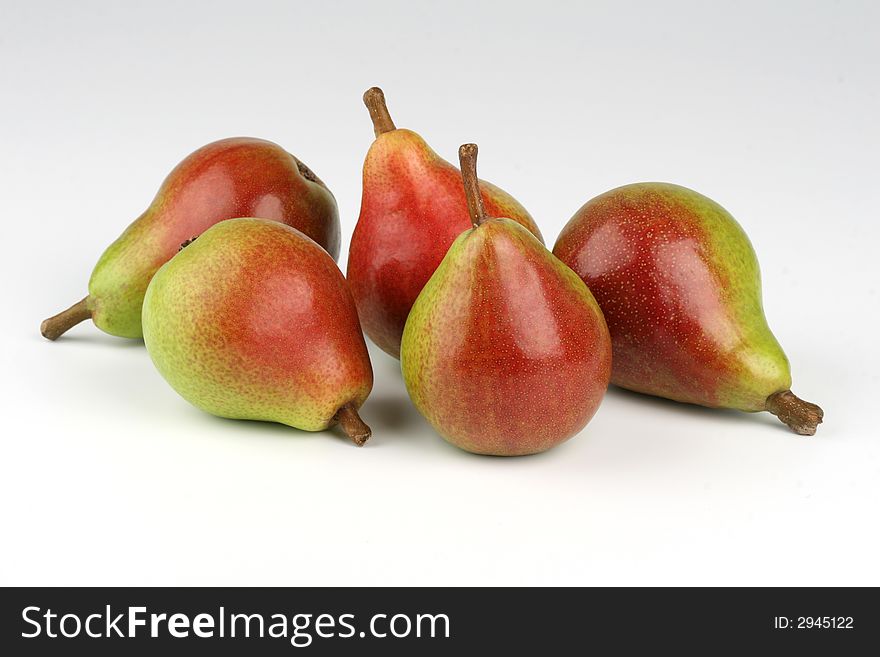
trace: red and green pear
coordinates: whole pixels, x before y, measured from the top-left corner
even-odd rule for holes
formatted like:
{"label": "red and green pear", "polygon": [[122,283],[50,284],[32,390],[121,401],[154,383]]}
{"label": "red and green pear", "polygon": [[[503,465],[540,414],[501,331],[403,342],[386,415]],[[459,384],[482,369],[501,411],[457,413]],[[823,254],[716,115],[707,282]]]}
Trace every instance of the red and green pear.
{"label": "red and green pear", "polygon": [[97,327],[112,335],[129,338],[141,338],[141,311],[145,290],[155,272],[177,252],[183,242],[197,236],[214,224],[233,217],[252,216],[277,221],[298,229],[324,247],[336,259],[340,250],[340,229],[336,201],[325,185],[305,164],[276,144],[255,138],[231,138],[208,144],[185,158],[166,178],[149,208],[125,230],[119,238],[106,249],[94,269],[88,285],[89,295],[70,308],[42,323],[41,332],[46,339],[54,340],[78,323],[91,318]]}
{"label": "red and green pear", "polygon": [[300,232],[281,223],[253,218],[236,218],[216,224],[179,252],[152,277],[143,304],[143,326],[145,345],[158,371],[183,398],[209,413],[228,418],[273,421],[308,431],[322,431],[337,422],[355,443],[362,446],[371,433],[356,413],[372,390],[372,369],[354,303],[340,270],[324,249]]}
{"label": "red and green pear", "polygon": [[593,199],[580,208],[560,234],[553,252],[587,283],[602,308],[611,333],[614,352],[612,382],[623,388],[687,403],[754,412],[769,411],[799,434],[813,435],[824,414],[818,406],[801,400],[790,391],[792,383],[789,361],[769,327],[763,310],[760,272],[755,252],[743,229],[727,211],[712,200],[690,189],[667,183],[637,183],[614,189]]}
{"label": "red and green pear", "polygon": [[[346,274],[354,296],[364,330],[374,343],[395,358],[399,357],[402,332],[412,305],[456,238],[471,225],[459,170],[434,152],[422,138],[413,131],[396,127],[389,114],[382,91],[372,87],[363,97],[373,122],[376,138],[369,150],[363,168],[363,191],[360,215],[352,237]],[[487,211],[493,216],[508,217],[542,240],[539,229],[529,214],[513,197],[488,182],[480,181],[480,194]]]}
{"label": "red and green pear", "polygon": [[475,144],[461,146],[460,157],[472,225],[457,238],[418,297],[406,322],[401,349],[401,364],[406,387],[416,407],[446,441],[472,453],[504,456],[525,455],[545,451],[580,432],[596,412],[608,385],[611,368],[611,342],[600,308],[582,280],[544,247],[532,233],[512,219],[488,217],[477,185]]}

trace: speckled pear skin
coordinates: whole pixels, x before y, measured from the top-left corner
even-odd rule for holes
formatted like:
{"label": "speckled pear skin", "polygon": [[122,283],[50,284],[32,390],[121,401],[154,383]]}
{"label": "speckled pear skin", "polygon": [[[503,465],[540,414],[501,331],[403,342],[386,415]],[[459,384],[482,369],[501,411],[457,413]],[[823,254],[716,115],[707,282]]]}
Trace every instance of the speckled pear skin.
{"label": "speckled pear skin", "polygon": [[196,406],[212,414],[228,418],[275,421],[311,432],[328,428],[339,408],[350,402],[358,409],[370,393],[373,379],[371,365],[351,295],[335,262],[319,245],[296,230],[278,223],[248,217],[221,222],[203,233],[158,271],[149,285],[144,302],[143,323],[145,344],[157,369],[179,394]]}
{"label": "speckled pear skin", "polygon": [[460,235],[416,300],[403,332],[401,363],[406,387],[416,407],[447,441],[467,451],[482,454],[509,456],[541,453],[578,433],[594,415],[606,391],[611,371],[611,343],[600,308],[582,280],[555,257],[524,227],[508,219],[489,219]]}
{"label": "speckled pear skin", "polygon": [[[437,155],[419,135],[408,129],[396,129],[378,136],[369,150],[363,167],[363,194],[360,214],[350,245],[347,274],[365,332],[385,352],[398,359],[402,332],[412,305],[456,238],[471,225],[459,169]],[[522,225],[542,241],[540,230],[526,210],[511,196],[492,184],[481,180],[480,188],[486,211],[492,216],[507,217]]]}
{"label": "speckled pear skin", "polygon": [[166,178],[151,205],[100,257],[89,282],[89,305],[94,323],[102,330],[113,335],[130,338],[141,338],[141,310],[148,283],[159,267],[174,256],[182,242],[200,234],[219,221],[242,216],[252,216],[278,221],[298,229],[322,245],[335,259],[339,253],[340,231],[336,202],[329,190],[305,165],[274,143],[254,138],[231,138],[208,144],[188,156]]}
{"label": "speckled pear skin", "polygon": [[690,189],[667,183],[638,183],[614,189],[591,200],[578,210],[559,236],[553,252],[583,278],[599,302],[611,332],[614,354],[612,383],[624,388],[687,403],[752,411],[765,410],[769,395],[791,389],[790,363],[768,326],[763,310],[759,266],[751,243],[737,221],[717,203]]}

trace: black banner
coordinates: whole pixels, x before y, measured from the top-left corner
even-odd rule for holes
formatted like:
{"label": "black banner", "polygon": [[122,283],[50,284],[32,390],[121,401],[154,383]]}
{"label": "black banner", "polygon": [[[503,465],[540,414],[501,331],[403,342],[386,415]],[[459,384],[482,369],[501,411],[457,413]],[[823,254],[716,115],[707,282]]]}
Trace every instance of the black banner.
{"label": "black banner", "polygon": [[0,655],[61,655],[70,653],[95,655],[180,654],[242,655],[323,654],[446,655],[462,649],[480,648],[524,654],[559,654],[575,649],[603,653],[602,646],[613,646],[615,654],[648,646],[714,655],[718,650],[796,650],[801,654],[829,650],[841,655],[878,647],[880,611],[875,589],[603,589],[319,588],[193,588],[181,589],[154,588],[2,589]]}

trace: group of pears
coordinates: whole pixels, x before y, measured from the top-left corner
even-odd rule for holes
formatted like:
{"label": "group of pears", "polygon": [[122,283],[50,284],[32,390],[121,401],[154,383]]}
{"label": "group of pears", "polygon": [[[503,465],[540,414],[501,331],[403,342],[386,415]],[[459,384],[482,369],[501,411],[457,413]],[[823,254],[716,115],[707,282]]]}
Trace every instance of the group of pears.
{"label": "group of pears", "polygon": [[465,143],[459,150],[460,170],[438,156],[416,132],[395,127],[380,89],[373,87],[364,94],[376,136],[364,162],[362,206],[350,246],[346,279],[337,266],[341,230],[334,195],[305,164],[272,142],[248,138],[227,139],[207,145],[187,157],[167,177],[150,207],[103,253],[92,274],[86,299],[42,323],[41,333],[52,341],[86,318],[111,335],[143,339],[156,368],[179,394],[204,411],[224,417],[273,421],[314,432],[338,424],[356,445],[364,445],[371,431],[357,413],[372,389],[373,374],[363,334],[400,362],[406,387],[416,407],[445,440],[471,453],[518,456],[542,452],[579,433],[594,415],[610,382],[633,391],[704,406],[771,412],[800,435],[814,434],[824,412],[792,394],[789,362],[764,320],[758,263],[744,230],[719,204],[687,188],[665,183],[633,183],[602,194],[579,208],[549,252],[533,218],[511,195],[476,177],[477,146]]}

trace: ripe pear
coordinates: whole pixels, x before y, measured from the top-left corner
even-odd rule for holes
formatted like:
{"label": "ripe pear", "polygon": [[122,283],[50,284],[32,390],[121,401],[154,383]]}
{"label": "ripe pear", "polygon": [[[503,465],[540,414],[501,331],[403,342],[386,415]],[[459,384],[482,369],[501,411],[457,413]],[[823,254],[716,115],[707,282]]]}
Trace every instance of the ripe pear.
{"label": "ripe pear", "polygon": [[[399,359],[401,337],[408,314],[417,296],[440,263],[453,241],[471,225],[459,170],[434,152],[420,136],[411,130],[396,128],[389,114],[382,91],[374,86],[363,95],[373,121],[376,138],[369,150],[363,168],[363,192],[360,214],[350,245],[347,275],[365,332],[385,352]],[[520,224],[543,242],[539,229],[527,211],[512,197],[490,183],[479,181],[481,197],[490,216],[507,217]]]}
{"label": "ripe pear", "polygon": [[570,266],[589,285],[604,312],[611,333],[614,352],[613,383],[626,389],[688,403],[754,412],[769,410],[800,435],[813,435],[824,417],[820,407],[797,398],[791,391],[790,363],[768,325],[763,311],[760,272],[755,252],[743,229],[725,209],[707,197],[684,187],[659,182],[625,185],[594,198],[579,209],[561,233],[554,248],[555,255]]}
{"label": "ripe pear", "polygon": [[338,422],[355,443],[362,446],[371,433],[356,413],[372,389],[372,369],[353,301],[341,272],[326,251],[299,231],[280,223],[254,218],[237,218],[215,224],[159,269],[149,284],[143,305],[144,342],[157,369],[178,393],[194,405],[210,413],[227,418],[274,421],[309,431],[320,431]]}
{"label": "ripe pear", "polygon": [[472,453],[509,456],[531,454],[547,450],[579,432],[595,413],[607,389],[611,368],[611,342],[600,308],[582,280],[545,248],[533,234],[511,219],[487,217],[476,178],[476,145],[464,144],[459,153],[473,226],[457,238],[419,295],[406,322],[401,349],[401,364],[406,387],[416,407],[448,442]]}
{"label": "ripe pear", "polygon": [[242,216],[253,216],[277,221],[297,228],[323,246],[335,259],[339,253],[340,231],[337,207],[334,197],[321,180],[302,162],[273,142],[251,138],[231,138],[208,144],[185,158],[166,178],[149,208],[123,232],[121,236],[104,251],[93,271],[88,285],[89,295],[70,308],[42,323],[41,334],[52,341],[78,323],[91,318],[100,329],[112,335],[130,338],[141,338],[141,311],[145,289],[154,273],[176,253],[184,241],[197,236],[219,221]]}

